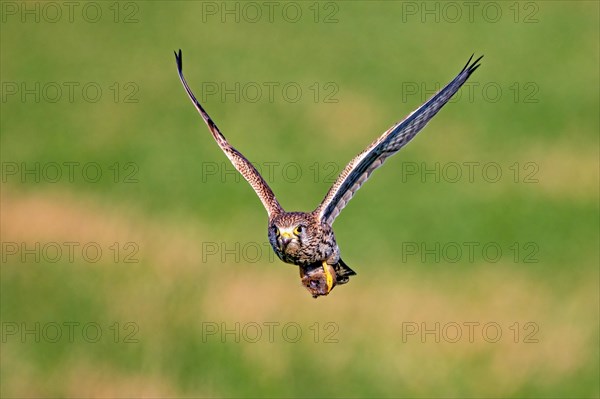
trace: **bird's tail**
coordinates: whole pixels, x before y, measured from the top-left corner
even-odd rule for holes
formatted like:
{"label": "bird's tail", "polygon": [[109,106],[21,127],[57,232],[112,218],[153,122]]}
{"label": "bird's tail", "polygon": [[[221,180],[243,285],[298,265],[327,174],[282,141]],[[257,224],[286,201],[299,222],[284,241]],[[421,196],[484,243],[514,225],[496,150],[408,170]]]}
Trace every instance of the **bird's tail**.
{"label": "bird's tail", "polygon": [[340,258],[338,263],[334,266],[336,273],[337,284],[343,284],[347,283],[352,275],[356,275],[357,273],[355,272]]}

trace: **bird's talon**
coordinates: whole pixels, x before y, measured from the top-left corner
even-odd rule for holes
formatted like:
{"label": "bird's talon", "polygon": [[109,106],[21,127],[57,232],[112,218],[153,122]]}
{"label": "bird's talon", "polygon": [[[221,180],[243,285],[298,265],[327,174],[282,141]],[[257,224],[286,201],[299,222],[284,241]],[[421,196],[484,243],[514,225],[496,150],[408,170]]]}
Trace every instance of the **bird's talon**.
{"label": "bird's talon", "polygon": [[329,293],[331,290],[333,286],[333,277],[330,272],[329,269],[328,265],[325,260],[322,263],[324,271],[326,278],[327,293]]}

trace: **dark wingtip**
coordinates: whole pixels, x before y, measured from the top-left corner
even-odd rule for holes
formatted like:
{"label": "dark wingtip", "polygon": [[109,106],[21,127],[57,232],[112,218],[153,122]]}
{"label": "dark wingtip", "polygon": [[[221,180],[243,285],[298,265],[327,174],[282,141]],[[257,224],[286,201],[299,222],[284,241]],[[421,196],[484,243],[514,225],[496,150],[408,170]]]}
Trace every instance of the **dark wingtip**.
{"label": "dark wingtip", "polygon": [[474,53],[473,53],[465,65],[462,70],[463,71],[467,69],[474,55]]}
{"label": "dark wingtip", "polygon": [[174,52],[176,59],[178,69],[181,73],[182,69],[182,52],[180,48],[178,52]]}
{"label": "dark wingtip", "polygon": [[474,54],[472,54],[465,66],[461,72],[465,72],[466,71],[469,75],[473,73],[481,64],[479,64],[479,62],[483,57],[483,55],[476,59],[475,61],[471,62],[474,56]]}

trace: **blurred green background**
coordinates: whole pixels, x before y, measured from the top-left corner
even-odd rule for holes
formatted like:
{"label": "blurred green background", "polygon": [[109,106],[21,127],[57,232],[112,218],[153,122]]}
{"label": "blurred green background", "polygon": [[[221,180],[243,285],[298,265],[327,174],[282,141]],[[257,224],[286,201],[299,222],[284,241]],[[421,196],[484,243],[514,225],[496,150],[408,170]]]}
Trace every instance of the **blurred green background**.
{"label": "blurred green background", "polygon": [[[2,397],[599,397],[598,174],[599,7],[597,2],[339,2],[126,2],[56,3],[3,1],[1,19],[1,241]],[[461,96],[447,105],[415,140],[378,170],[333,225],[344,259],[359,275],[316,301],[300,286],[296,267],[275,260],[266,238],[266,213],[248,185],[235,174],[190,103],[178,81],[173,51],[182,48],[187,80],[231,143],[269,174],[267,179],[286,210],[313,210],[341,168],[364,147],[457,74],[472,53],[486,55]]]}

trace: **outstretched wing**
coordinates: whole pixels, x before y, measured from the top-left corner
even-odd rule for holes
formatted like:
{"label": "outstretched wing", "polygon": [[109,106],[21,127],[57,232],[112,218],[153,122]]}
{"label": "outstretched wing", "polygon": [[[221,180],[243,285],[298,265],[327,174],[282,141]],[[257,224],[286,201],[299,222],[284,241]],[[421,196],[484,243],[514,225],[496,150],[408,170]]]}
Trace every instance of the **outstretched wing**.
{"label": "outstretched wing", "polygon": [[192,91],[189,87],[183,75],[182,68],[182,53],[179,49],[179,53],[175,52],[179,77],[188,95],[205,122],[217,143],[233,165],[250,184],[260,199],[268,213],[269,217],[278,212],[282,209],[271,189],[253,165],[238,151],[232,146],[228,142],[194,95]]}
{"label": "outstretched wing", "polygon": [[331,224],[360,187],[369,177],[374,170],[381,166],[388,157],[396,153],[405,145],[425,126],[459,89],[479,66],[478,62],[482,57],[471,63],[472,55],[466,65],[454,79],[430,99],[400,122],[396,123],[366,149],[358,155],[346,166],[330,189],[319,207],[314,211],[322,222]]}

